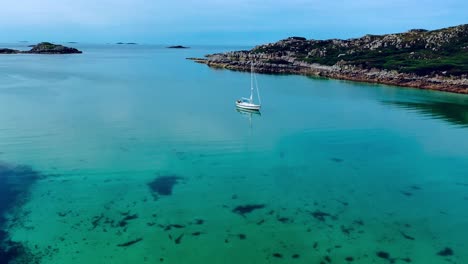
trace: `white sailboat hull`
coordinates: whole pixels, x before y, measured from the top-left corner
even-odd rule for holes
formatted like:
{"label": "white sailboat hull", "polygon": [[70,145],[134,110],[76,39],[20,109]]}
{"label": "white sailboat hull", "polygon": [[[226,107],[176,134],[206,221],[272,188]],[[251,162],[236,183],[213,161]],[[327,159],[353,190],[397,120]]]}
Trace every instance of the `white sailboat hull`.
{"label": "white sailboat hull", "polygon": [[[250,96],[251,97],[247,98],[244,97],[236,101],[236,107],[240,109],[248,110],[253,111],[259,111],[261,106],[260,94],[259,94],[257,81],[254,72],[253,66],[253,62],[251,62],[251,74],[250,83],[251,81],[250,90]],[[256,87],[258,100],[259,104],[255,104],[253,99],[254,87]]]}
{"label": "white sailboat hull", "polygon": [[246,102],[242,102],[236,101],[236,107],[243,109],[258,111],[260,110],[261,106],[259,105]]}

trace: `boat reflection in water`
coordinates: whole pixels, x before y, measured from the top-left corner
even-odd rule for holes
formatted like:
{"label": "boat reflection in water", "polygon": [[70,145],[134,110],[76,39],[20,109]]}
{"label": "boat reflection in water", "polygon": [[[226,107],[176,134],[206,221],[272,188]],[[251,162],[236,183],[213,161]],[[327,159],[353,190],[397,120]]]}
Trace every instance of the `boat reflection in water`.
{"label": "boat reflection in water", "polygon": [[252,128],[252,118],[253,116],[257,116],[259,117],[261,116],[261,112],[257,110],[252,110],[244,109],[236,107],[236,111],[242,115],[249,119],[249,127]]}

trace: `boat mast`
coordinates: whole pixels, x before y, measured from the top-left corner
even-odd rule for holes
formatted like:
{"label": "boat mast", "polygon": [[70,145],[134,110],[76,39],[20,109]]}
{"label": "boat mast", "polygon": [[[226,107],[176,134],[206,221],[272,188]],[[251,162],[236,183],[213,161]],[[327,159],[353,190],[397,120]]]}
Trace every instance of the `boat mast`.
{"label": "boat mast", "polygon": [[251,89],[250,102],[252,105],[253,101],[253,94],[254,86],[253,71],[253,60],[251,63]]}
{"label": "boat mast", "polygon": [[256,85],[257,95],[259,102],[258,102],[260,106],[261,104],[261,100],[259,90],[257,79],[256,75],[254,73],[255,87]]}

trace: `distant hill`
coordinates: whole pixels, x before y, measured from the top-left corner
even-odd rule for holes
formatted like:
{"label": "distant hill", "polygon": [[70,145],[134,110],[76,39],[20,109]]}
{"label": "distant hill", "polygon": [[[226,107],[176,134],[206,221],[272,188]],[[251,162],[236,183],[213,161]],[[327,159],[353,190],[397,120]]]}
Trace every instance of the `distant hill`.
{"label": "distant hill", "polygon": [[208,55],[203,59],[194,60],[215,67],[221,67],[236,70],[249,70],[252,61],[257,71],[267,73],[293,73],[315,75],[333,78],[353,80],[441,90],[468,94],[468,24],[435,30],[414,29],[404,33],[380,35],[368,35],[358,38],[343,40],[339,39],[321,40],[308,40],[302,37],[292,37],[273,43],[258,46],[249,51],[239,51]]}
{"label": "distant hill", "polygon": [[185,46],[180,45],[176,45],[174,46],[170,46],[166,48],[177,49],[185,49],[190,48]]}
{"label": "distant hill", "polygon": [[61,45],[57,45],[52,43],[46,42],[41,42],[41,43],[34,45],[27,46],[32,48],[28,51],[23,51],[5,48],[0,48],[0,54],[70,54],[81,53],[83,52],[75,48],[68,47]]}
{"label": "distant hill", "polygon": [[421,75],[436,73],[452,75],[468,74],[468,24],[459,26],[430,31],[419,29],[411,30],[405,33],[381,35],[369,35],[359,38],[344,40],[335,39],[327,40],[307,40],[303,38],[292,37],[272,44],[262,45],[254,48],[251,52],[260,54],[264,53],[280,57],[284,56],[311,63],[317,63],[330,66],[339,63],[360,66],[364,68],[373,68],[393,70]]}

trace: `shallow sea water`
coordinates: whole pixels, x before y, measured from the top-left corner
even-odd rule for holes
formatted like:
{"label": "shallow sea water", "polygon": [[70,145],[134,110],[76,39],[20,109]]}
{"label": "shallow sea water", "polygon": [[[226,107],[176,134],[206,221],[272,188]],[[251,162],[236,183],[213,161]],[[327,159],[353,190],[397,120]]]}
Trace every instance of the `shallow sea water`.
{"label": "shallow sea water", "polygon": [[[15,55],[0,57],[0,189],[17,190],[23,198],[3,199],[5,239],[24,249],[14,256],[18,262],[31,263],[393,263],[468,263],[468,104],[468,96],[384,86],[295,76],[258,75],[263,107],[261,115],[238,112],[234,106],[234,100],[249,93],[249,73],[213,69],[184,59],[244,47],[196,47],[186,50],[172,50],[157,46],[77,45],[85,54],[60,56]],[[14,169],[26,165],[35,182]]]}

